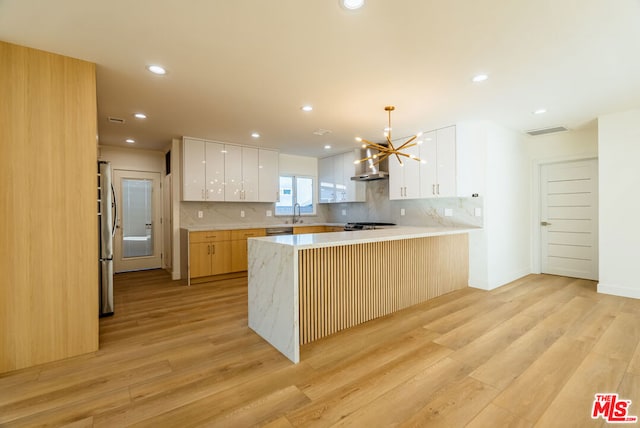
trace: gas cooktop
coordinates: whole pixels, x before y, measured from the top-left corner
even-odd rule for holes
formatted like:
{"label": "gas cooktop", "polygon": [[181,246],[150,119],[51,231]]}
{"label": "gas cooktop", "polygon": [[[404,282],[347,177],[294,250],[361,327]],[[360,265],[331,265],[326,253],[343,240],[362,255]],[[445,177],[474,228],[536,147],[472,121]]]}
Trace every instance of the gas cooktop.
{"label": "gas cooktop", "polygon": [[377,222],[352,222],[346,224],[344,228],[345,231],[366,230],[370,230],[391,227],[397,225],[393,223]]}

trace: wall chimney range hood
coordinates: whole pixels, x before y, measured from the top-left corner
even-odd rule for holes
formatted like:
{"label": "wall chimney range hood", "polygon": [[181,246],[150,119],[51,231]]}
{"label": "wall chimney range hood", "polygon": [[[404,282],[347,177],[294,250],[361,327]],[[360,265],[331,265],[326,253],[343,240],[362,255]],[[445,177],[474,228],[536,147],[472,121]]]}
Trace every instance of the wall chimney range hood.
{"label": "wall chimney range hood", "polygon": [[[374,159],[370,159],[365,162],[361,162],[357,164],[356,176],[351,177],[351,180],[358,181],[373,181],[377,180],[388,179],[388,159],[385,159],[377,165],[374,165]],[[371,148],[363,148],[360,152],[360,158],[362,159],[370,157],[375,154]]]}

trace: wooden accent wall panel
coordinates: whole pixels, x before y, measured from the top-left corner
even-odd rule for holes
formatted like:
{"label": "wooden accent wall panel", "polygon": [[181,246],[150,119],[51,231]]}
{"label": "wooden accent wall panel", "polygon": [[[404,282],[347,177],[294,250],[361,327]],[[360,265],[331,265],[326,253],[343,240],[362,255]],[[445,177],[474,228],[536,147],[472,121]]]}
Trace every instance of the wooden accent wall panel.
{"label": "wooden accent wall panel", "polygon": [[98,274],[96,100],[95,64],[6,43],[0,41],[0,192],[2,198],[0,212],[0,373],[98,350]]}
{"label": "wooden accent wall panel", "polygon": [[305,344],[339,331],[468,286],[468,234],[452,235],[301,250],[299,252],[299,288],[300,344]]}

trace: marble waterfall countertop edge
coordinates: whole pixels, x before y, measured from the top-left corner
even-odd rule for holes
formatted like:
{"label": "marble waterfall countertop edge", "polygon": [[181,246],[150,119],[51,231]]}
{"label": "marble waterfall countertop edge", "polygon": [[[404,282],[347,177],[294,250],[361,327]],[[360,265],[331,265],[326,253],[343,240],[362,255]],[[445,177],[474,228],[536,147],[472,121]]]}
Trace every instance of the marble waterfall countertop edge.
{"label": "marble waterfall countertop edge", "polygon": [[190,232],[194,232],[214,230],[232,230],[253,229],[291,227],[322,226],[331,226],[344,227],[345,223],[298,223],[294,224],[288,223],[268,224],[262,223],[243,223],[241,224],[235,224],[192,226],[181,226],[181,229],[184,229]]}
{"label": "marble waterfall countertop edge", "polygon": [[408,239],[466,233],[483,229],[472,227],[412,227],[400,226],[395,227],[371,230],[336,232],[293,235],[283,235],[268,237],[251,238],[249,239],[292,247],[300,249],[318,248],[376,242]]}

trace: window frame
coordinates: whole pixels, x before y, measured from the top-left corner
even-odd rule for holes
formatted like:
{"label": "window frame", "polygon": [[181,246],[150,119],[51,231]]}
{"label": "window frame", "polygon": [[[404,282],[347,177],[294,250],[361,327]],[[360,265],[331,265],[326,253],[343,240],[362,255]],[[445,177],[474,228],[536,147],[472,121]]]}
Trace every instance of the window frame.
{"label": "window frame", "polygon": [[[317,203],[316,177],[311,175],[283,174],[278,174],[278,195],[280,195],[282,190],[280,186],[280,179],[283,177],[288,177],[292,178],[292,209],[298,201],[298,179],[311,179],[311,187],[312,195],[311,200],[312,212],[300,212],[299,216],[317,216],[317,209],[318,201]],[[289,217],[293,215],[293,213],[278,213],[278,207],[279,201],[277,201],[274,206],[274,216],[279,217]]]}

